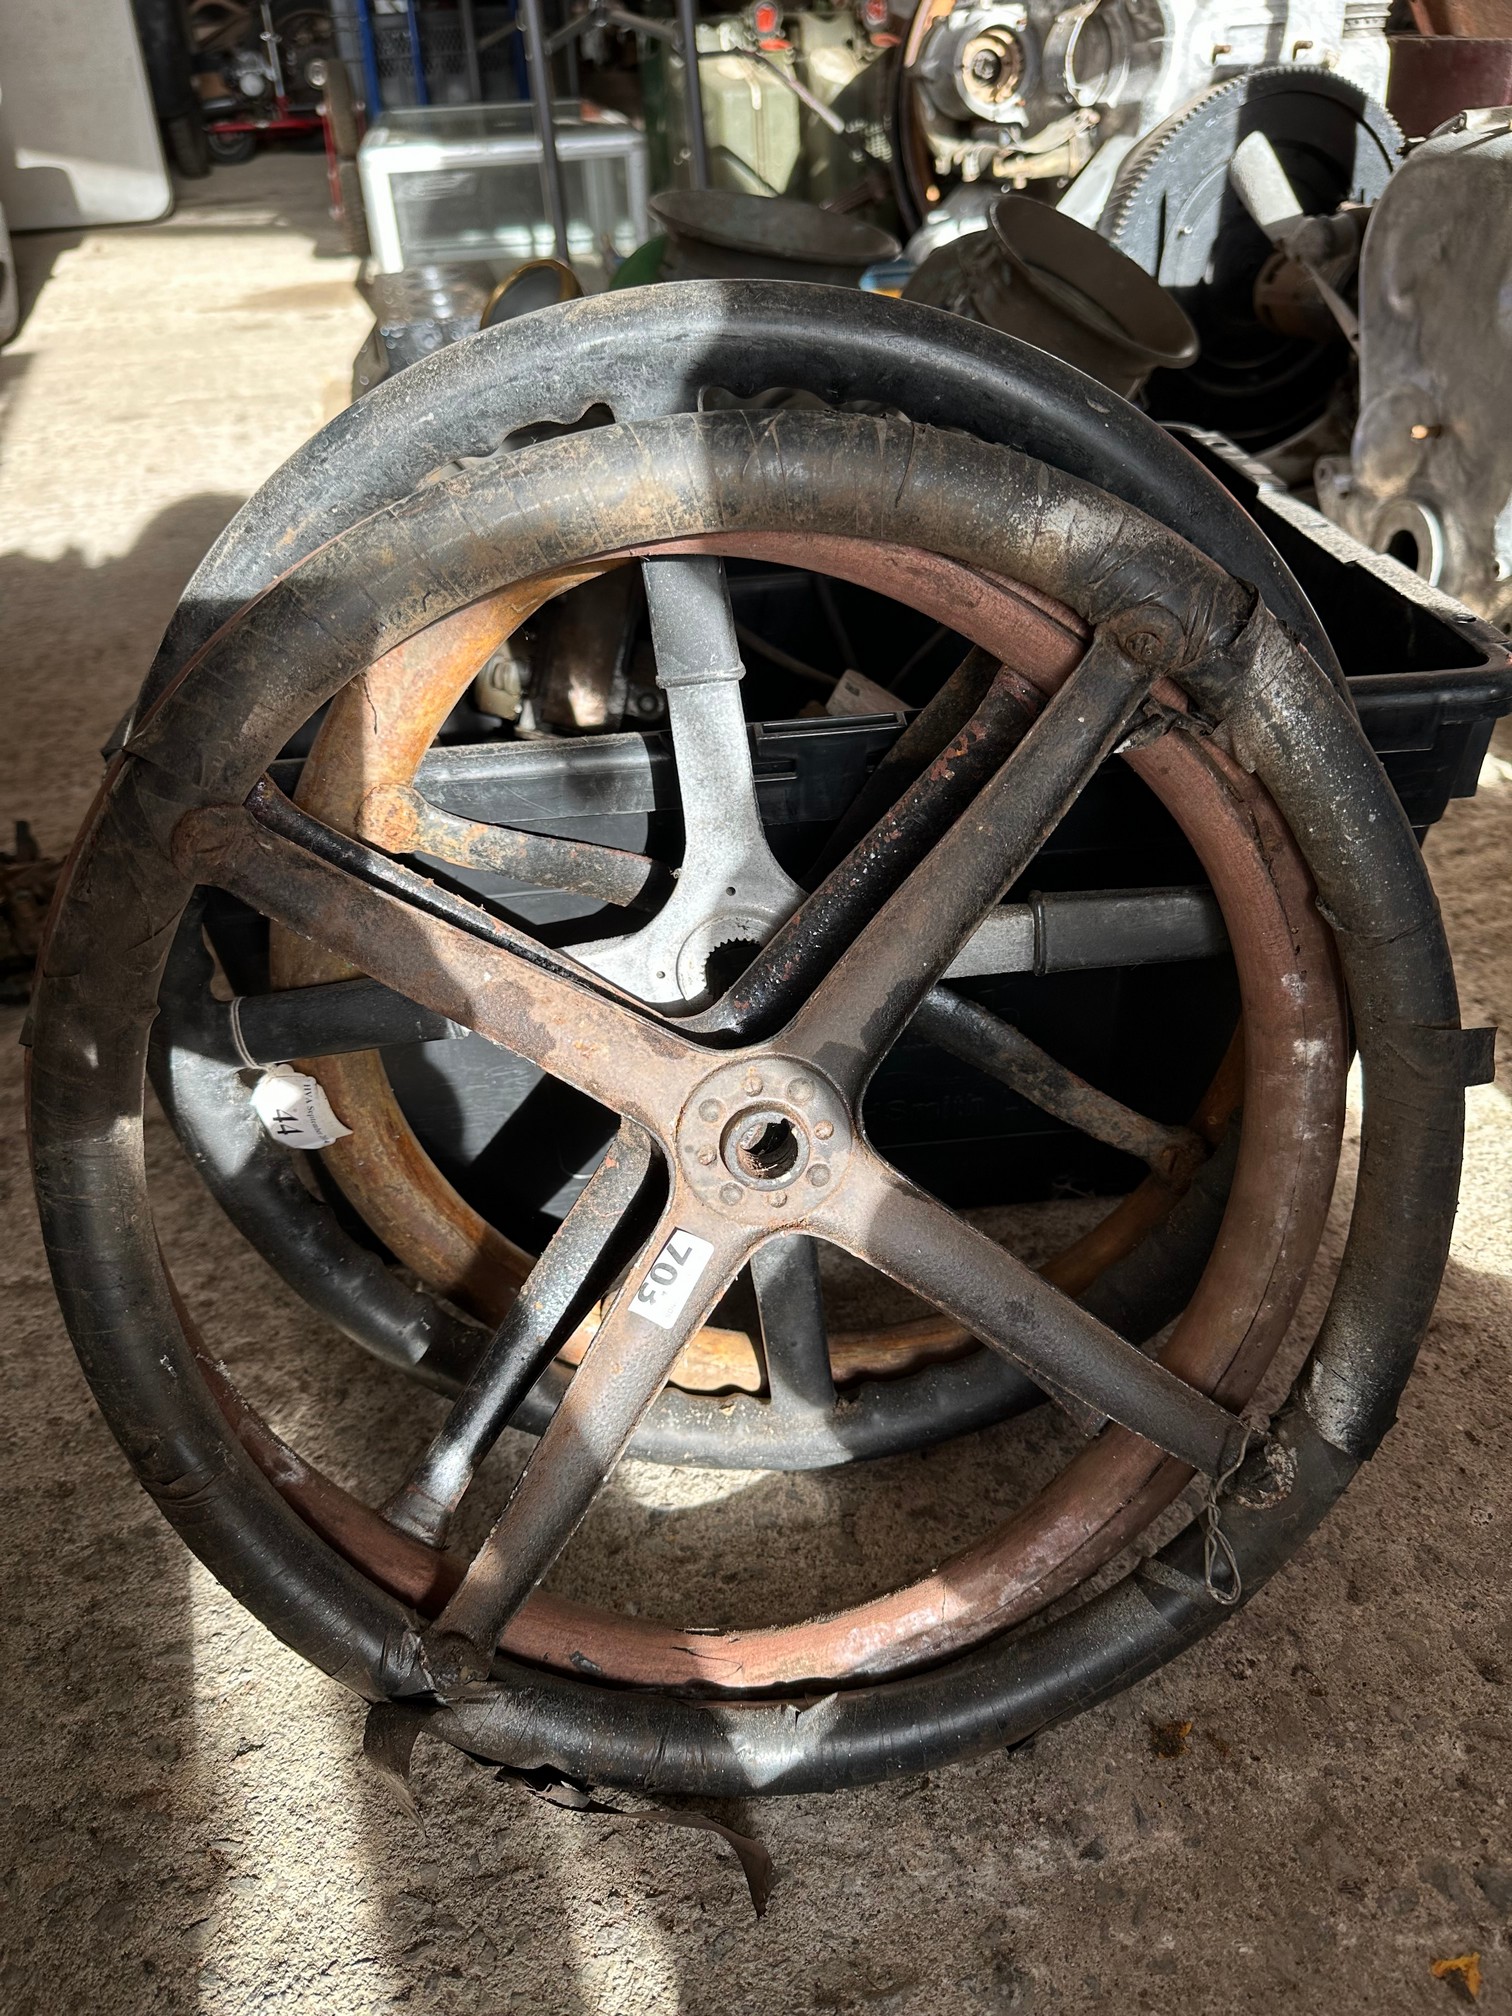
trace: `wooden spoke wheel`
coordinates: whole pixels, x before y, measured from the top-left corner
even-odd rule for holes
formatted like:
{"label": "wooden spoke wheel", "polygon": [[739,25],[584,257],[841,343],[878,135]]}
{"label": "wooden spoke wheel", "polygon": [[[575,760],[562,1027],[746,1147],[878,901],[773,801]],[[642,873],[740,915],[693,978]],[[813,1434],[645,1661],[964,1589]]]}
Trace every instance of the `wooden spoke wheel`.
{"label": "wooden spoke wheel", "polygon": [[[1457,1182],[1464,1060],[1447,952],[1412,833],[1337,690],[1256,591],[1149,513],[1047,460],[895,415],[726,410],[623,419],[464,463],[316,545],[146,700],[75,851],[43,962],[34,1033],[32,1124],[39,1197],[60,1295],[87,1374],[143,1479],[206,1562],[291,1644],[371,1697],[417,1701],[432,1731],[479,1753],[600,1779],[714,1793],[848,1784],[1010,1742],[1170,1658],[1264,1580],[1316,1522],[1388,1425],[1442,1271]],[[796,542],[837,579],[888,564],[895,594],[939,612],[989,655],[990,679],[947,745],[805,898],[722,997],[673,1017],[626,982],[656,940],[556,951],[363,837],[413,786],[382,770],[345,832],[279,791],[267,766],[328,700],[331,773],[363,742],[340,717],[368,707],[376,753],[398,729],[429,741],[450,626],[509,624],[565,580],[643,555],[664,682],[698,707],[733,687],[719,559]],[[462,1024],[622,1116],[614,1145],[532,1270],[386,1514],[363,1505],[287,1451],[214,1370],[155,1248],[141,1152],[142,1073],[170,944],[197,886],[226,890],[290,935],[285,974],[313,991],[373,980],[417,1014]],[[917,1017],[978,1056],[1008,1040],[939,985],[1092,778],[1119,749],[1172,809],[1208,870],[1232,943],[1245,1006],[1244,1113],[1221,1229],[1186,1309],[1153,1356],[898,1174],[867,1138],[863,1097],[881,1058]],[[537,1587],[742,1267],[790,1307],[813,1299],[812,1242],[833,1244],[910,1290],[1066,1410],[1087,1440],[1063,1472],[992,1535],[919,1584],[833,1617],[723,1634],[583,1609]],[[1305,1374],[1274,1421],[1242,1415],[1294,1312],[1320,1234],[1337,1152],[1345,1054],[1343,972],[1368,1098],[1359,1190],[1339,1279]],[[517,1486],[473,1559],[453,1560],[441,1543],[484,1453],[587,1299],[599,1314]],[[798,1319],[766,1331],[772,1393],[835,1417],[822,1328]],[[1194,1474],[1206,1480],[1205,1517],[1122,1581],[1065,1608],[1064,1600],[1141,1533]],[[600,319],[580,307],[547,314],[559,354]],[[667,312],[728,314],[731,290],[688,289]],[[1058,664],[1024,637],[1058,631]],[[300,795],[325,789],[319,747]]]}

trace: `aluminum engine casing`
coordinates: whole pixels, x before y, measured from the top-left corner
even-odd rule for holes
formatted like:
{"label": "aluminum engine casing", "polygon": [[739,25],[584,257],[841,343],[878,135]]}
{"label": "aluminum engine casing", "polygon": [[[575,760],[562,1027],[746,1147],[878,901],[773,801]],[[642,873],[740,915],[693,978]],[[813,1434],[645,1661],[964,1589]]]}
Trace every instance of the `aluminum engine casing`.
{"label": "aluminum engine casing", "polygon": [[1512,625],[1512,430],[1507,424],[1512,354],[1512,111],[1467,113],[1464,128],[1429,140],[1409,154],[1375,205],[1362,250],[1359,290],[1360,405],[1348,460],[1321,459],[1314,471],[1319,502],[1326,514],[1365,545],[1398,558],[1436,586],[1502,627]]}
{"label": "aluminum engine casing", "polygon": [[[1061,0],[974,0],[934,22],[912,67],[926,136],[939,174],[1010,182],[1083,174],[1090,187],[1065,206],[1092,222],[1121,159],[1135,140],[1214,82],[1267,65],[1293,62],[1338,70],[1379,100],[1385,98],[1389,60],[1382,0],[1099,0],[1066,7]],[[977,80],[971,69],[1013,40],[1018,50],[1004,68],[1018,72],[1015,84]]]}

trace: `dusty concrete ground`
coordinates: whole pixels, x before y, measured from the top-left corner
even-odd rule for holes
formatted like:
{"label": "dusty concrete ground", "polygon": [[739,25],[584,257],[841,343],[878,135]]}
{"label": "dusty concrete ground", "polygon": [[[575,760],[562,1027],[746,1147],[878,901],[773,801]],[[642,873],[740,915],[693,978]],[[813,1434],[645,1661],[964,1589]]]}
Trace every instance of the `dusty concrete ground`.
{"label": "dusty concrete ground", "polygon": [[[1512,1471],[1512,1107],[1496,1087],[1472,1093],[1464,1210],[1440,1309],[1396,1432],[1319,1537],[1227,1630],[1132,1693],[1017,1754],[862,1794],[745,1806],[781,1871],[767,1919],[753,1925],[732,1862],[703,1838],[551,1812],[451,1755],[422,1751],[423,1833],[413,1832],[358,1769],[359,1708],[270,1639],[191,1560],[132,1481],[76,1370],[46,1275],[21,1148],[19,1013],[0,1011],[5,1605],[0,1853],[0,2007],[10,2016],[214,2012],[543,2012],[543,2016],[762,2016],[780,2010],[982,2016],[1011,2011],[1435,2011],[1455,1999],[1430,1962],[1478,1951],[1486,2011],[1511,2011],[1512,1572],[1506,1538]],[[0,637],[3,641],[0,819],[31,817],[45,846],[64,848],[95,784],[95,749],[132,694],[182,582],[229,512],[329,411],[366,323],[321,212],[318,162],[296,158],[215,174],[165,226],[20,246],[36,308],[1,364]],[[758,1480],[628,1469],[575,1547],[560,1580],[685,1615],[767,1617],[872,1591],[987,1525],[1052,1453],[1049,1428],[1034,1422],[851,1476]],[[200,1197],[158,1124],[152,1135],[164,1236],[206,1331],[287,1432],[344,1478],[381,1491],[418,1437],[414,1392],[317,1327]],[[1512,1020],[1512,763],[1498,761],[1429,848],[1459,959],[1468,1019]],[[1191,1721],[1184,1755],[1155,1756],[1150,1725]]]}

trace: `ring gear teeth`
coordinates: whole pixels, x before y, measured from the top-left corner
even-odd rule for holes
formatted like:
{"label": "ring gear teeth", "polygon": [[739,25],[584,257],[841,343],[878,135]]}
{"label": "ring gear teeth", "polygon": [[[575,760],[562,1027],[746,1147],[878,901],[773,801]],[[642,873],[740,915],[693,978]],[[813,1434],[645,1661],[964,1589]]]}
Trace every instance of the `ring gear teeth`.
{"label": "ring gear teeth", "polygon": [[[701,978],[704,991],[716,998],[735,982],[761,949],[761,941],[745,930],[737,928],[714,938],[703,957]],[[746,956],[738,965],[729,957],[738,948],[744,948]]]}
{"label": "ring gear teeth", "polygon": [[1144,395],[1152,415],[1163,421],[1215,429],[1256,454],[1315,431],[1332,409],[1351,362],[1341,337],[1318,341],[1268,330],[1252,306],[1254,285],[1272,254],[1270,243],[1244,212],[1223,202],[1228,167],[1244,126],[1267,135],[1298,182],[1297,197],[1305,207],[1330,214],[1345,200],[1372,202],[1383,190],[1403,147],[1402,133],[1388,112],[1355,82],[1318,66],[1277,65],[1232,77],[1207,88],[1139,140],[1123,163],[1102,211],[1098,232],[1174,293],[1198,330],[1202,350],[1189,369],[1154,373]]}
{"label": "ring gear teeth", "polygon": [[1140,138],[1121,164],[1097,224],[1098,233],[1127,251],[1125,237],[1130,217],[1158,163],[1176,139],[1218,101],[1231,96],[1241,96],[1261,80],[1276,78],[1292,83],[1315,81],[1332,95],[1357,94],[1361,107],[1372,111],[1371,125],[1384,128],[1391,138],[1393,154],[1399,157],[1406,143],[1402,131],[1390,113],[1370,99],[1367,93],[1335,72],[1313,65],[1277,65],[1234,76],[1209,86]]}

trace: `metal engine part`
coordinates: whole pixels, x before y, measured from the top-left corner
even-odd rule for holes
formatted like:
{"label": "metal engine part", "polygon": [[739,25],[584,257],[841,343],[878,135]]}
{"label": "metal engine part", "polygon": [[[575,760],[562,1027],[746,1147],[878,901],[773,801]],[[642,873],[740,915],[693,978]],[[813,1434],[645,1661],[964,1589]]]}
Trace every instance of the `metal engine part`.
{"label": "metal engine part", "polygon": [[1000,0],[949,8],[923,0],[904,50],[911,101],[899,126],[904,170],[922,214],[947,180],[1011,184],[1082,176],[1063,201],[1082,222],[1095,222],[1119,163],[1136,140],[1214,84],[1277,62],[1323,67],[1349,79],[1379,100],[1385,93],[1389,62],[1384,7],[1357,0],[1266,0],[1245,9],[1224,0],[1106,0]]}
{"label": "metal engine part", "polygon": [[1512,282],[1512,112],[1500,109],[1464,114],[1456,130],[1434,137],[1413,152],[1375,205],[1363,245],[1359,293],[1360,347],[1359,410],[1348,457],[1319,459],[1315,472],[1318,501],[1325,514],[1367,546],[1388,555],[1502,627],[1512,626],[1512,437],[1495,416],[1504,412],[1512,354],[1505,305]]}
{"label": "metal engine part", "polygon": [[1013,182],[1075,176],[1091,159],[1103,135],[1104,111],[1124,101],[1137,105],[1158,84],[1163,36],[1157,11],[1141,4],[1030,5],[1014,3],[963,6],[933,21],[912,68],[923,114],[922,129],[937,174]]}
{"label": "metal engine part", "polygon": [[394,271],[370,273],[361,284],[375,316],[375,325],[353,363],[352,396],[355,400],[389,376],[483,327],[490,327],[521,314],[582,296],[582,285],[571,268],[553,257],[524,260],[499,279],[489,262],[428,262]]}
{"label": "metal engine part", "polygon": [[496,290],[493,269],[480,262],[433,263],[370,276],[364,286],[376,321],[353,364],[352,397],[358,398],[391,375],[475,331]]}
{"label": "metal engine part", "polygon": [[1087,226],[1025,196],[1003,196],[993,205],[987,230],[939,247],[910,280],[906,297],[941,306],[1029,341],[1085,371],[1125,397],[1133,397],[1154,367],[1183,368],[1191,363],[1199,349],[1195,329],[1178,303],[1139,266]]}
{"label": "metal engine part", "polygon": [[[879,62],[885,44],[848,5],[781,10],[764,5],[698,22],[699,71],[712,186],[754,195],[786,195],[818,202],[834,201],[870,178],[879,194],[886,189],[888,66]],[[646,94],[647,125],[658,187],[685,179],[689,142],[681,57],[660,40],[643,36],[641,58]]]}
{"label": "metal engine part", "polygon": [[[1202,352],[1190,370],[1153,376],[1147,396],[1155,417],[1216,429],[1246,448],[1271,450],[1304,436],[1324,420],[1342,441],[1353,316],[1339,289],[1349,287],[1360,240],[1354,214],[1380,197],[1398,162],[1402,136],[1384,106],[1348,78],[1320,69],[1278,65],[1217,85],[1138,141],[1120,169],[1098,229],[1176,296],[1198,330]],[[1302,462],[1304,472],[1326,441],[1317,438]]]}
{"label": "metal engine part", "polygon": [[873,225],[787,198],[753,196],[735,190],[669,190],[651,199],[651,213],[667,238],[659,276],[665,280],[704,278],[766,278],[795,279],[834,285],[856,285],[868,266],[897,256],[898,241]]}

